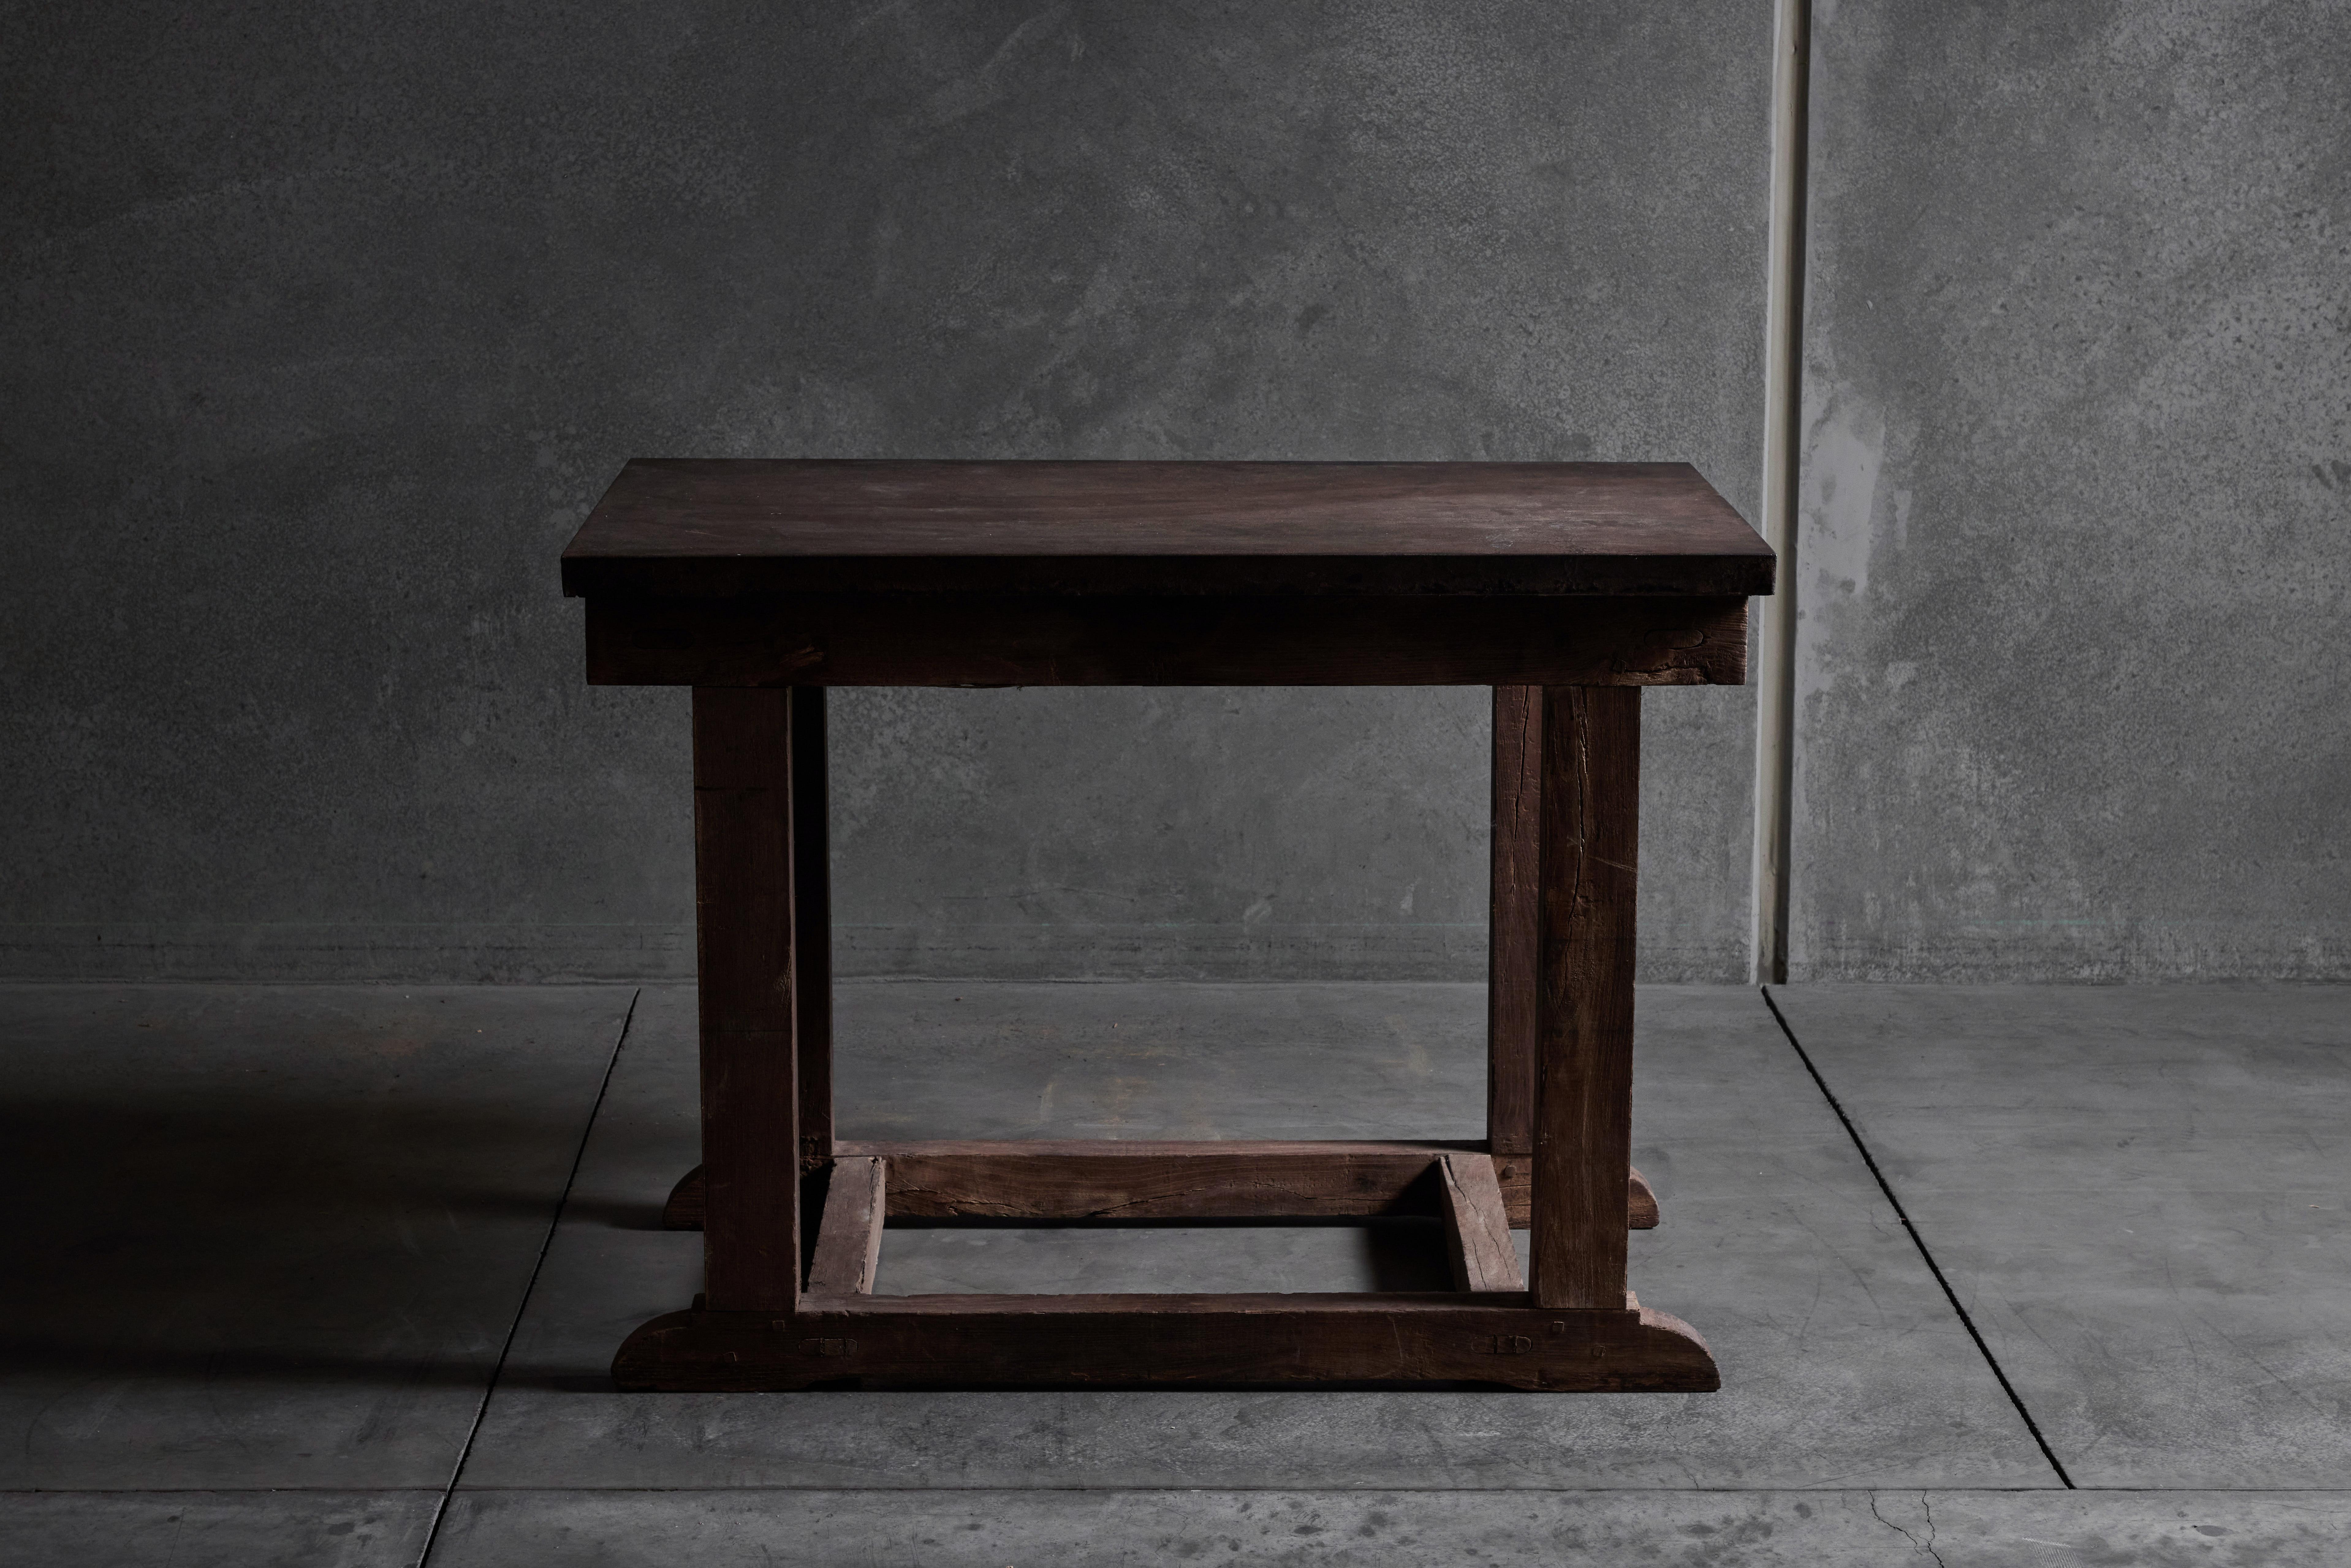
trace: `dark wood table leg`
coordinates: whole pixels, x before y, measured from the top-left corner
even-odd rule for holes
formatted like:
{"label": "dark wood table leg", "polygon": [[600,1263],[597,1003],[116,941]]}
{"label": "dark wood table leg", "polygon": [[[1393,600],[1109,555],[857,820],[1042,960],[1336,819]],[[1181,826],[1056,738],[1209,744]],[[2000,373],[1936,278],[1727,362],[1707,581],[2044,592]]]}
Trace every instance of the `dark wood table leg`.
{"label": "dark wood table leg", "polygon": [[697,687],[693,697],[695,813],[705,1193],[705,1301],[712,1311],[792,1312],[799,1296],[799,1173],[795,1054],[797,889],[792,872],[792,693],[787,689]]}
{"label": "dark wood table leg", "polygon": [[826,692],[821,686],[791,688],[791,742],[796,1013],[799,1151],[803,1170],[821,1167],[834,1156],[831,1049],[831,944],[829,868],[829,804]]}
{"label": "dark wood table leg", "polygon": [[[1515,1228],[1529,1225],[1537,1076],[1537,958],[1541,906],[1539,879],[1542,688],[1502,685],[1493,689],[1493,793],[1489,924],[1488,1146]],[[1627,1168],[1627,1224],[1630,1228],[1653,1228],[1660,1222],[1656,1197],[1638,1171]]]}
{"label": "dark wood table leg", "polygon": [[[825,690],[800,686],[790,692],[792,868],[799,1163],[803,1175],[828,1167],[835,1154],[831,1061],[831,960],[829,866],[829,801]],[[706,1203],[705,1168],[697,1164],[675,1183],[663,1211],[664,1227],[673,1229],[703,1229]],[[803,1237],[814,1218],[803,1203]]]}
{"label": "dark wood table leg", "polygon": [[1489,1146],[1505,1185],[1524,1173],[1533,1151],[1536,1070],[1536,956],[1539,920],[1538,874],[1541,687],[1498,686],[1493,688],[1492,830],[1490,868],[1489,1019]]}
{"label": "dark wood table leg", "polygon": [[1543,689],[1541,723],[1540,917],[1536,967],[1537,1103],[1535,1112],[1531,1290],[1535,1304],[1548,1308],[1622,1308],[1626,1301],[1626,1183],[1629,1167],[1639,768],[1640,687],[1565,687]]}

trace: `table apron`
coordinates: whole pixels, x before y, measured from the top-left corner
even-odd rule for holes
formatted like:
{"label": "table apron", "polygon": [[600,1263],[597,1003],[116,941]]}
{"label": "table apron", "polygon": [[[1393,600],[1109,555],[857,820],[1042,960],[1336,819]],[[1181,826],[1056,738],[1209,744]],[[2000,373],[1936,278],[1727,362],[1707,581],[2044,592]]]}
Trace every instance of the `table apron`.
{"label": "table apron", "polygon": [[706,599],[598,597],[587,601],[588,676],[591,684],[724,686],[1155,685],[1680,685],[1743,684],[1747,674],[1747,600],[1690,596],[1021,598],[941,594]]}

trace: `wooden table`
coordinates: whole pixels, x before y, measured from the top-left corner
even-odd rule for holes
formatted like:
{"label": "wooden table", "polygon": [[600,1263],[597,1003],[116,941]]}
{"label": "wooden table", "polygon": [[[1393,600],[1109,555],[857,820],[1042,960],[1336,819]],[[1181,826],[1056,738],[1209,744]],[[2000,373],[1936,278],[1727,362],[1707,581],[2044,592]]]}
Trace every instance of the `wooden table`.
{"label": "wooden table", "polygon": [[[563,554],[565,591],[584,598],[590,682],[692,686],[704,1163],[672,1195],[669,1222],[705,1228],[705,1292],[633,1332],[613,1363],[622,1387],[656,1389],[1462,1382],[1560,1390],[1705,1390],[1719,1385],[1707,1346],[1685,1323],[1640,1306],[1626,1289],[1626,1228],[1656,1223],[1656,1203],[1628,1163],[1641,690],[1744,681],[1748,597],[1772,590],[1771,552],[1694,470],[1683,465],[643,462],[630,463]],[[824,693],[830,685],[1480,685],[1495,688],[1489,1136],[1480,1143],[844,1142],[832,1131]],[[885,1215],[1035,1219],[1400,1215],[1441,1217],[1459,1288],[1451,1293],[874,1296],[871,1292]],[[1531,1224],[1531,1281],[1521,1277],[1508,1228]]]}

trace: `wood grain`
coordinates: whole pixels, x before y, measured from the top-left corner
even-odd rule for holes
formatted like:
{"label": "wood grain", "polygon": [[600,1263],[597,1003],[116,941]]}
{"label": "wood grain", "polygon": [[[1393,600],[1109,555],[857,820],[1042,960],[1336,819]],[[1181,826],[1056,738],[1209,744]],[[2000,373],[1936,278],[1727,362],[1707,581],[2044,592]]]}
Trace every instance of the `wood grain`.
{"label": "wood grain", "polygon": [[833,1161],[806,1288],[810,1295],[845,1295],[871,1293],[876,1278],[886,1211],[884,1162],[871,1156],[850,1156]]}
{"label": "wood grain", "polygon": [[1532,1151],[1536,1066],[1536,948],[1539,920],[1538,875],[1541,688],[1499,685],[1493,688],[1489,996],[1489,1145],[1496,1155],[1529,1155]]}
{"label": "wood grain", "polygon": [[793,905],[790,844],[790,692],[696,688],[693,705],[695,856],[705,1221],[705,1296],[715,1309],[791,1310],[799,1283],[799,1192],[796,1108]]}
{"label": "wood grain", "polygon": [[1326,1382],[1466,1382],[1532,1389],[1600,1391],[1711,1391],[1720,1381],[1705,1343],[1684,1323],[1645,1309],[1563,1312],[1531,1308],[1522,1293],[1363,1294],[1359,1295],[813,1297],[798,1315],[688,1311],[663,1315],[638,1328],[616,1355],[612,1374],[622,1389],[753,1390],[819,1387],[1031,1386],[1280,1386]]}
{"label": "wood grain", "polygon": [[829,760],[824,688],[795,687],[791,704],[792,832],[795,1039],[798,1076],[799,1150],[803,1171],[820,1167],[833,1155],[832,1019],[829,834]]}
{"label": "wood grain", "polygon": [[1624,1202],[1629,1162],[1638,804],[1640,708],[1637,688],[1552,687],[1543,692],[1537,1030],[1539,1067],[1531,1270],[1533,1299],[1545,1308],[1595,1308],[1622,1302],[1625,1291],[1626,1243]]}
{"label": "wood grain", "polygon": [[1510,1237],[1510,1226],[1490,1155],[1450,1153],[1438,1161],[1443,1219],[1450,1266],[1457,1289],[1470,1291],[1520,1291],[1527,1288]]}
{"label": "wood grain", "polygon": [[1731,598],[1425,599],[1121,598],[1011,599],[969,594],[689,600],[618,597],[590,599],[586,618],[589,680],[593,684],[706,685],[1739,685],[1746,679],[1747,600]]}
{"label": "wood grain", "polygon": [[1656,1228],[1660,1223],[1661,1212],[1655,1192],[1636,1168],[1628,1168],[1628,1229]]}
{"label": "wood grain", "polygon": [[[1026,1218],[1041,1221],[1181,1218],[1332,1218],[1437,1214],[1437,1186],[1428,1166],[1447,1153],[1482,1151],[1473,1143],[1394,1144],[1138,1141],[841,1141],[835,1145],[841,1157],[871,1156],[898,1162],[890,1212],[903,1218]],[[1531,1221],[1532,1158],[1518,1156],[1494,1162],[1509,1223],[1523,1229]],[[664,1209],[663,1225],[671,1229],[701,1229],[705,1199],[701,1167],[695,1166],[676,1182]],[[1628,1173],[1627,1225],[1635,1229],[1658,1224],[1657,1200],[1637,1170]],[[894,1185],[920,1174],[919,1191]],[[1207,1165],[1169,1165],[1207,1155]]]}
{"label": "wood grain", "polygon": [[590,597],[615,592],[705,597],[741,593],[1344,594],[1698,594],[1740,598],[1772,591],[1771,550],[1694,468],[1683,464],[964,463],[639,459],[627,464],[563,554],[564,591]]}

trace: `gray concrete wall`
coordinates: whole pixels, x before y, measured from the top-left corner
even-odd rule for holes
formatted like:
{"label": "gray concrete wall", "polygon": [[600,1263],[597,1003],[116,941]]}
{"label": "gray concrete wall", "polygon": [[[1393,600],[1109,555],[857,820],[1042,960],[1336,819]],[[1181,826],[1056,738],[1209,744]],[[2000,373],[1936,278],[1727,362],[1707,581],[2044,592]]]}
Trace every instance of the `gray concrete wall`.
{"label": "gray concrete wall", "polygon": [[[0,973],[486,978],[686,973],[690,912],[684,696],[583,686],[577,609],[556,597],[554,553],[629,455],[1687,458],[1750,512],[1758,462],[1769,7],[1761,2],[1282,6],[946,4],[914,7],[242,5],[0,6],[7,312],[0,319],[0,528],[10,569],[0,629]],[[839,706],[841,948],[852,973],[1481,975],[1487,725],[1482,693],[1146,692],[845,695]],[[1648,704],[1647,973],[1728,979],[1744,966],[1750,695],[1667,691]]]}
{"label": "gray concrete wall", "polygon": [[2320,0],[2253,5],[2180,0],[1999,5],[1839,0],[1816,11],[1792,952],[1800,977],[1975,978],[2351,977],[2351,8]]}

